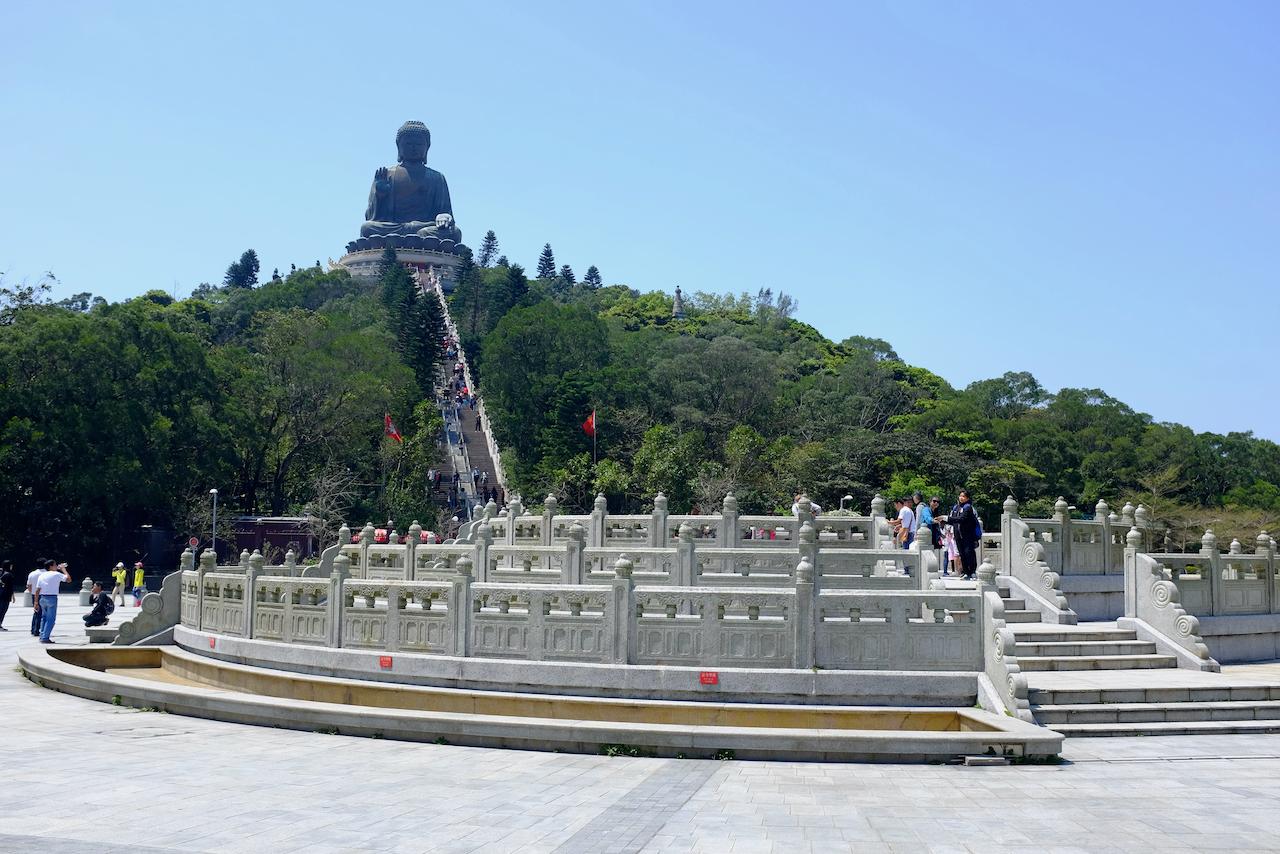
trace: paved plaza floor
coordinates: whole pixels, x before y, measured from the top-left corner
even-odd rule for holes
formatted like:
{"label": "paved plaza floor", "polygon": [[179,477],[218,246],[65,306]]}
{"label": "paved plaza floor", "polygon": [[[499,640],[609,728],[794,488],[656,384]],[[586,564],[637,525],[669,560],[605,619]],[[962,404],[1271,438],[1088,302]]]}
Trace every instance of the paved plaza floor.
{"label": "paved plaza floor", "polygon": [[[17,673],[16,650],[35,641],[27,631],[31,609],[11,607],[0,640],[0,701],[9,747],[2,771],[4,819],[0,824],[1,852],[317,852],[344,851],[445,852],[791,852],[866,851],[1003,852],[1280,850],[1280,735],[1069,739],[1061,765],[990,767],[769,763],[586,756],[417,744],[253,727],[115,707],[41,689]],[[85,642],[74,596],[63,596],[55,641]]]}

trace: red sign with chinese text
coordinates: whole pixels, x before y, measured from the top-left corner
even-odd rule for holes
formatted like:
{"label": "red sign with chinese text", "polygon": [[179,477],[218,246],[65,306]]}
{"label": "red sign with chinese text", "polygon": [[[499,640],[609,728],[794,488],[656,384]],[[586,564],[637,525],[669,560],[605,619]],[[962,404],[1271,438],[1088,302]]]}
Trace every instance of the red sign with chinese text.
{"label": "red sign with chinese text", "polygon": [[699,679],[701,684],[706,685],[714,685],[718,684],[718,672],[712,671],[704,671],[700,673]]}
{"label": "red sign with chinese text", "polygon": [[379,662],[381,669],[391,669],[393,664],[393,656],[379,656]]}

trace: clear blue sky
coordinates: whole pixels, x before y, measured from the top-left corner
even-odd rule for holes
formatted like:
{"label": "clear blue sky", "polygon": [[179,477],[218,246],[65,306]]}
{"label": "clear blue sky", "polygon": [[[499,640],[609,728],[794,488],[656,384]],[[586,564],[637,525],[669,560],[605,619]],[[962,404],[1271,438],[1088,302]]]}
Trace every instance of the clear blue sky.
{"label": "clear blue sky", "polygon": [[888,339],[908,361],[931,368],[958,386],[1009,370],[1030,370],[1048,387],[1097,386],[1155,417],[1213,431],[1248,430],[1279,440],[1280,98],[1280,5],[1271,2],[879,3],[428,3],[424,4],[8,2],[0,6],[0,269],[11,282],[52,270],[61,281],[58,296],[85,290],[117,300],[157,287],[187,293],[253,246],[269,271],[339,257],[360,226],[373,169],[394,160],[393,132],[404,119],[422,119],[434,132],[430,163],[448,175],[459,223],[472,246],[492,227],[507,255],[531,268],[544,241],[581,274],[593,262],[608,281],[647,290],[785,290],[800,300],[799,316],[836,340],[858,333]]}

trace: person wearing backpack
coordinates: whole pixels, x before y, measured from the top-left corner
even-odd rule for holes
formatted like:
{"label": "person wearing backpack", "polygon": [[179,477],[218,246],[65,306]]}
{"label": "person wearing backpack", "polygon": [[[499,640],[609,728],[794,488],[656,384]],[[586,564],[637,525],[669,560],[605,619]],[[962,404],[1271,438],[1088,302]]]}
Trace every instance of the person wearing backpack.
{"label": "person wearing backpack", "polygon": [[91,611],[82,616],[86,627],[102,626],[108,622],[108,618],[114,611],[115,606],[111,595],[104,593],[101,582],[94,582],[90,598]]}
{"label": "person wearing backpack", "polygon": [[960,555],[962,576],[967,579],[972,579],[976,576],[977,562],[977,550],[982,534],[981,524],[971,502],[968,490],[960,490],[958,497],[958,502],[944,519],[940,520],[952,526],[955,542]]}

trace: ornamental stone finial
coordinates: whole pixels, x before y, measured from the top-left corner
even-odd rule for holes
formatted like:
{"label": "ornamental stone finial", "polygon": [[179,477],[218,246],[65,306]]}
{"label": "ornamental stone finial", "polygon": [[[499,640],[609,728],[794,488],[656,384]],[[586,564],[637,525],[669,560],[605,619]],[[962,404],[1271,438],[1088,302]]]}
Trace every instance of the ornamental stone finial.
{"label": "ornamental stone finial", "polygon": [[1100,499],[1095,506],[1095,518],[1099,520],[1103,520],[1108,518],[1111,509],[1105,500]]}
{"label": "ornamental stone finial", "polygon": [[1139,504],[1135,511],[1135,524],[1139,527],[1148,527],[1151,521],[1149,511],[1143,504]]}
{"label": "ornamental stone finial", "polygon": [[553,515],[557,512],[558,506],[558,501],[553,494],[548,494],[544,501],[544,508],[547,513]]}
{"label": "ornamental stone finial", "polygon": [[1235,555],[1242,554],[1242,546],[1238,539],[1233,538],[1233,539],[1229,546],[1229,553]]}
{"label": "ornamental stone finial", "polygon": [[484,506],[484,515],[486,519],[494,519],[498,514],[498,508],[496,502],[492,499]]}
{"label": "ornamental stone finial", "polygon": [[1054,508],[1055,514],[1059,516],[1066,516],[1069,512],[1069,505],[1063,496],[1059,496],[1055,503]]}
{"label": "ornamental stone finial", "polygon": [[587,529],[579,522],[574,522],[569,527],[568,532],[570,537],[580,542],[585,542],[587,538]]}
{"label": "ornamental stone finial", "polygon": [[464,555],[458,558],[455,565],[457,574],[460,576],[468,577],[472,575],[472,560]]}
{"label": "ornamental stone finial", "polygon": [[619,556],[614,565],[614,573],[617,578],[631,578],[633,574],[634,564],[625,553]]}
{"label": "ornamental stone finial", "polygon": [[351,561],[349,556],[344,553],[340,552],[335,558],[333,564],[333,573],[337,574],[343,577],[349,577],[351,569]]}
{"label": "ornamental stone finial", "polygon": [[1003,512],[1008,515],[1017,517],[1019,505],[1015,498],[1010,494],[1003,503]]}
{"label": "ornamental stone finial", "polygon": [[1113,526],[1119,525],[1120,521],[1120,517],[1113,511],[1108,515],[1108,522]]}
{"label": "ornamental stone finial", "polygon": [[249,565],[250,552],[245,548],[241,553],[239,559],[239,566],[243,568],[247,569]]}
{"label": "ornamental stone finial", "polygon": [[487,518],[483,518],[475,529],[475,535],[478,542],[492,543],[493,539],[493,530]]}
{"label": "ornamental stone finial", "polygon": [[194,552],[189,546],[182,554],[180,558],[180,566],[182,570],[187,571],[194,570],[196,560]]}
{"label": "ornamental stone finial", "polygon": [[1121,508],[1120,515],[1122,522],[1131,526],[1135,523],[1134,515],[1135,509],[1131,502],[1126,502],[1124,506]]}
{"label": "ornamental stone finial", "polygon": [[211,572],[216,571],[217,566],[216,561],[217,560],[216,553],[211,549],[205,549],[200,556],[199,563],[201,572]]}
{"label": "ornamental stone finial", "polygon": [[1217,547],[1217,538],[1213,531],[1209,528],[1204,534],[1201,539],[1202,549],[1210,551],[1215,551]]}
{"label": "ornamental stone finial", "polygon": [[524,507],[520,497],[518,494],[511,497],[508,503],[508,516],[513,519],[523,515]]}
{"label": "ornamental stone finial", "polygon": [[290,571],[289,574],[293,575],[297,565],[295,552],[292,548],[286,551],[283,566]]}
{"label": "ornamental stone finial", "polygon": [[595,511],[603,512],[607,512],[607,501],[605,495],[601,492],[595,497],[593,506]]}
{"label": "ornamental stone finial", "polygon": [[802,557],[796,568],[795,573],[797,583],[807,583],[812,584],[814,581],[814,567],[807,557]]}
{"label": "ornamental stone finial", "polygon": [[264,557],[259,550],[255,549],[248,559],[249,568],[254,572],[259,573],[263,571],[265,563]]}
{"label": "ornamental stone finial", "polygon": [[371,521],[367,521],[361,532],[361,539],[360,541],[362,545],[372,545],[373,543],[375,533],[375,529]]}
{"label": "ornamental stone finial", "polygon": [[1143,538],[1141,532],[1135,527],[1131,527],[1126,536],[1126,542],[1129,548],[1140,549],[1143,542]]}
{"label": "ornamental stone finial", "polygon": [[983,588],[990,588],[995,586],[996,569],[988,560],[984,559],[977,569],[977,574],[979,581]]}
{"label": "ornamental stone finial", "polygon": [[871,502],[871,514],[874,516],[885,516],[885,501],[879,493],[876,493]]}
{"label": "ornamental stone finial", "polygon": [[666,514],[668,510],[668,499],[660,490],[655,497],[654,502],[654,509],[655,513]]}
{"label": "ornamental stone finial", "polygon": [[418,520],[413,520],[408,531],[408,541],[413,544],[417,545],[421,542],[423,529]]}
{"label": "ornamental stone finial", "polygon": [[799,533],[799,538],[801,542],[810,543],[816,542],[816,531],[812,525],[807,521],[801,525]]}
{"label": "ornamental stone finial", "polygon": [[338,544],[350,544],[352,541],[352,532],[346,523],[343,523],[338,530]]}
{"label": "ornamental stone finial", "polygon": [[739,508],[737,499],[732,492],[727,493],[723,502],[723,512],[726,514],[736,514]]}
{"label": "ornamental stone finial", "polygon": [[693,529],[687,520],[680,524],[678,531],[678,538],[683,542],[693,542]]}
{"label": "ornamental stone finial", "polygon": [[1269,533],[1264,530],[1259,533],[1255,539],[1256,547],[1256,551],[1259,553],[1263,553],[1269,550],[1271,541]]}

